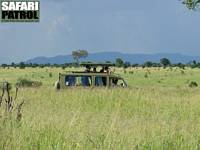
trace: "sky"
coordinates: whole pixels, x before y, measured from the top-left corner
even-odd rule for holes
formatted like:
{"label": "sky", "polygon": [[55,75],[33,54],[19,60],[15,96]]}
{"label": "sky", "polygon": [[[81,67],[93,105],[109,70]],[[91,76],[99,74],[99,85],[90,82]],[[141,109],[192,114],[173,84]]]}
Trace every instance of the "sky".
{"label": "sky", "polygon": [[115,51],[125,53],[180,53],[190,55],[196,55],[200,56],[200,11],[193,11],[189,10],[178,0],[40,0],[41,6],[40,11],[40,23],[0,23],[0,63],[7,63],[24,61],[37,56],[46,56],[46,57],[71,54],[71,50],[83,49],[87,50],[91,53],[110,51]]}

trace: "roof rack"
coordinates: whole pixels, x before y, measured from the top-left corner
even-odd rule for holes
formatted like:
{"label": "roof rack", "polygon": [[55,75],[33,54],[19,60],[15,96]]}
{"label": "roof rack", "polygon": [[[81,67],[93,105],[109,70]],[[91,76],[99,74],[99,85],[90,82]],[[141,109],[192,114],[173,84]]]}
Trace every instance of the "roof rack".
{"label": "roof rack", "polygon": [[87,66],[94,67],[102,66],[103,67],[111,67],[116,65],[113,63],[97,63],[87,62],[83,62],[79,64],[82,66],[87,67]]}

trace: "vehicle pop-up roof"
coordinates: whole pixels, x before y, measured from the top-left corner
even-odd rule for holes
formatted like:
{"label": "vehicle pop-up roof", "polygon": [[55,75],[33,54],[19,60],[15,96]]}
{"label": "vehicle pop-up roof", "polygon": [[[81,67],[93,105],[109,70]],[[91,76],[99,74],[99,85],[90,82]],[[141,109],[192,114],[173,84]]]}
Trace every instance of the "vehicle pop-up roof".
{"label": "vehicle pop-up roof", "polygon": [[[91,69],[92,68],[102,67],[103,68],[108,68],[108,69],[113,66],[115,66],[115,64],[111,63],[100,63],[86,62],[82,62],[81,61],[80,66]],[[72,73],[84,73],[84,74],[89,72],[81,71],[72,71]],[[96,71],[98,72],[94,72],[92,71],[89,73],[99,73],[103,74],[102,72]],[[104,74],[108,74],[106,73],[104,73]],[[71,72],[70,70],[69,72]]]}
{"label": "vehicle pop-up roof", "polygon": [[83,62],[79,64],[84,67],[89,67],[87,66],[92,67],[111,67],[116,65],[112,63],[97,63],[87,62]]}

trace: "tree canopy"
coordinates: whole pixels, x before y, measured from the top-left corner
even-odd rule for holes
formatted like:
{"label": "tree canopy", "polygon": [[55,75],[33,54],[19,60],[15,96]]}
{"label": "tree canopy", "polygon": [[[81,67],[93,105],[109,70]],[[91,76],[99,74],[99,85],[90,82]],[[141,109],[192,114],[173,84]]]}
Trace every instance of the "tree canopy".
{"label": "tree canopy", "polygon": [[124,63],[124,61],[120,58],[116,58],[116,63],[115,63],[117,67],[123,67]]}
{"label": "tree canopy", "polygon": [[169,66],[171,64],[170,60],[166,58],[162,58],[161,60],[160,58],[160,64],[164,66],[163,67]]}
{"label": "tree canopy", "polygon": [[85,58],[89,55],[88,54],[87,50],[75,50],[77,51],[72,51],[72,55],[77,64],[79,64],[79,59],[81,58]]}
{"label": "tree canopy", "polygon": [[183,0],[183,2],[182,0],[183,4],[185,4],[188,9],[196,9],[199,5],[200,4],[200,0]]}

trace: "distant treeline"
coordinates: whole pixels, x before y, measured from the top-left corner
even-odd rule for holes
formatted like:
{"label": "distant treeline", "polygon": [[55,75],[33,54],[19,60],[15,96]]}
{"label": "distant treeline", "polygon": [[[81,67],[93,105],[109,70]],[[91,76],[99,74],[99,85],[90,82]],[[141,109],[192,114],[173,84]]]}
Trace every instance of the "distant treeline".
{"label": "distant treeline", "polygon": [[[130,62],[122,60],[121,58],[117,58],[115,62],[114,63],[116,67],[128,68],[129,67],[141,67],[145,68],[152,67],[178,67],[184,69],[186,67],[196,68],[200,68],[200,62],[198,62],[194,60],[185,64],[181,63],[171,63],[171,61],[169,59],[165,58],[160,59],[160,61],[159,63],[148,61],[144,62],[146,63],[140,64],[136,63],[132,64]],[[73,63],[57,64],[49,64],[51,63],[45,64],[27,63],[23,62],[17,63],[12,62],[14,63],[9,64],[5,64],[5,63],[0,65],[3,68],[7,68],[11,67],[23,69],[27,67],[31,68],[35,68],[39,67],[40,68],[48,67],[52,67],[63,68],[64,69],[68,67],[77,67],[79,66],[77,62]],[[106,61],[106,63],[111,63],[110,61]]]}

